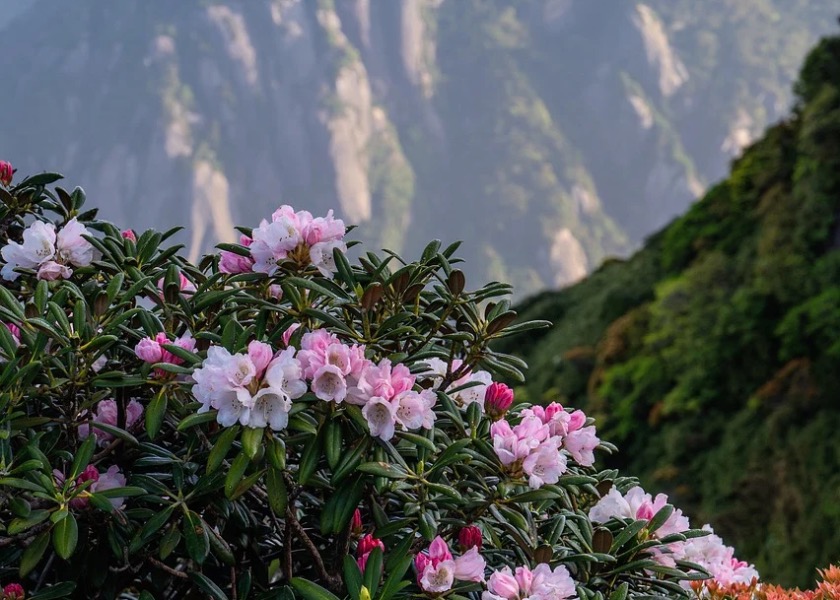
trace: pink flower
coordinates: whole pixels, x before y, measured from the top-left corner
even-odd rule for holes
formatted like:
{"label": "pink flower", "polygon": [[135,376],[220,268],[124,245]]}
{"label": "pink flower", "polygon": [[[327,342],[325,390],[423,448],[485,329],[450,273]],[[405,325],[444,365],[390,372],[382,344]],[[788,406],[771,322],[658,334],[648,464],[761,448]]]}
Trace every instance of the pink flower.
{"label": "pink flower", "polygon": [[[20,329],[15,325],[11,323],[4,323],[0,326],[5,326],[9,332],[12,338],[12,343],[15,349],[20,346]],[[2,350],[0,350],[0,363],[8,359]]]}
{"label": "pink flower", "polygon": [[135,232],[131,229],[128,229],[121,231],[121,237],[122,237],[131,241],[135,243],[137,242],[137,238]]}
{"label": "pink flower", "polygon": [[558,566],[553,570],[546,564],[540,564],[532,571],[526,566],[517,567],[515,577],[511,573],[510,567],[506,567],[493,573],[488,580],[488,591],[482,595],[482,600],[519,600],[520,598],[528,600],[560,600],[576,597],[575,583],[565,566]]}
{"label": "pink flower", "polygon": [[[125,486],[126,482],[126,478],[120,471],[116,465],[112,465],[107,471],[100,473],[97,479],[90,489],[94,493]],[[117,497],[108,499],[116,510],[124,504],[124,497]]]}
{"label": "pink flower", "polygon": [[[25,592],[23,587],[17,583],[13,583],[5,586],[2,591],[4,600],[25,600]],[[8,163],[0,162],[0,177],[3,177],[2,170],[5,164],[10,167],[12,166]],[[8,182],[0,178],[0,182],[7,186],[11,180],[11,175],[9,175]]]}
{"label": "pink flower", "polygon": [[415,558],[415,566],[417,570],[418,584],[425,592],[436,595],[450,590],[456,580],[479,582],[484,581],[485,562],[478,552],[478,548],[474,546],[464,554],[456,559],[452,555],[445,541],[439,535],[431,544],[427,553],[418,554]]}
{"label": "pink flower", "polygon": [[317,398],[326,401],[332,401],[336,403],[341,403],[345,399],[347,392],[347,384],[342,371],[339,367],[331,364],[326,364],[318,369],[312,379],[311,387]]}
{"label": "pink flower", "polygon": [[465,526],[459,531],[458,538],[459,548],[463,551],[473,547],[477,547],[480,550],[482,546],[482,532],[477,526],[473,525]]}
{"label": "pink flower", "polygon": [[542,563],[537,566],[532,572],[533,576],[530,593],[533,600],[560,600],[568,598],[576,597],[576,591],[574,581],[571,577],[566,567],[561,565],[552,570],[549,565]]}
{"label": "pink flower", "polygon": [[[8,187],[11,183],[13,178],[14,170],[10,162],[4,161],[0,161],[0,182],[4,187]],[[23,591],[21,589],[21,598],[23,597],[22,595]]]}
{"label": "pink flower", "polygon": [[305,241],[309,246],[313,246],[318,243],[339,241],[344,237],[346,230],[344,222],[339,219],[334,219],[332,210],[330,210],[326,216],[315,218],[302,226],[302,235]]}
{"label": "pink flower", "polygon": [[140,340],[135,347],[135,352],[136,356],[146,363],[153,364],[161,362],[162,353],[162,349],[156,338],[154,339],[148,337]]}
{"label": "pink flower", "polygon": [[[293,323],[284,331],[281,338],[283,342],[284,346],[288,347],[290,343],[291,338],[295,331],[301,327],[301,323]],[[300,360],[300,353],[298,356]]]}
{"label": "pink flower", "polygon": [[560,437],[553,437],[544,441],[523,460],[523,469],[529,477],[529,487],[537,489],[546,484],[554,484],[558,482],[560,477],[567,469],[567,460],[559,451]]}
{"label": "pink flower", "polygon": [[390,400],[401,393],[412,389],[415,379],[406,366],[401,364],[392,367],[390,360],[384,358],[378,365],[368,364],[362,372],[357,386],[348,391],[348,402],[353,404],[364,405],[373,397],[379,397]]}
{"label": "pink flower", "polygon": [[[237,274],[251,272],[253,267],[254,261],[251,256],[245,256],[229,251],[220,251],[220,258],[219,269],[222,273],[231,274]],[[250,247],[253,241],[252,238],[245,235],[240,235],[240,245],[246,247]]]}
{"label": "pink flower", "polygon": [[[112,434],[96,427],[96,423],[101,423],[116,427],[118,420],[118,410],[116,402],[112,399],[108,399],[98,402],[92,425],[95,430],[97,442],[100,446],[105,446],[115,438]],[[131,400],[126,407],[126,429],[131,430],[137,425],[143,413],[143,408],[141,404],[135,400]],[[78,434],[81,439],[87,438],[90,434],[91,423],[82,423],[78,428]]]}
{"label": "pink flower", "polygon": [[393,438],[395,431],[397,406],[382,397],[374,396],[369,399],[362,409],[362,413],[367,421],[371,436],[380,438],[387,441]]}
{"label": "pink flower", "polygon": [[430,390],[417,391],[409,390],[398,395],[391,401],[397,405],[396,419],[403,430],[417,429],[421,428],[432,429],[436,417],[433,408],[436,403],[437,398],[434,392]]}
{"label": "pink flower", "polygon": [[40,266],[36,278],[40,280],[53,281],[60,279],[69,279],[72,275],[72,269],[69,268],[54,261],[47,261]]}
{"label": "pink flower", "polygon": [[596,435],[596,430],[594,426],[588,426],[571,431],[568,435],[563,438],[563,447],[572,457],[576,462],[582,466],[592,466],[595,461],[594,450],[600,444],[600,440]]}
{"label": "pink flower", "polygon": [[256,371],[255,375],[257,379],[262,379],[268,365],[274,357],[274,352],[271,347],[267,344],[255,340],[249,343],[248,350],[248,356],[254,366]]}
{"label": "pink flower", "polygon": [[302,240],[297,227],[294,222],[285,216],[281,216],[271,222],[263,220],[259,227],[253,230],[253,242],[250,247],[251,252],[254,262],[252,269],[255,272],[265,273],[270,276],[274,275],[278,268],[278,264],[287,258],[289,252],[293,250]]}
{"label": "pink flower", "polygon": [[485,410],[489,416],[495,420],[502,418],[512,406],[514,399],[514,394],[512,389],[503,383],[495,382],[486,387],[484,403]]}

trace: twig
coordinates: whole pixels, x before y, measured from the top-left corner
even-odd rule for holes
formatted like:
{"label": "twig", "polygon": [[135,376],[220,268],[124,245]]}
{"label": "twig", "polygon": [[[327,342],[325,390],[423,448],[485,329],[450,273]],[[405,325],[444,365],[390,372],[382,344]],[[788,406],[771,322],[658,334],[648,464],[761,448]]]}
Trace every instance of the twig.
{"label": "twig", "polygon": [[56,556],[55,552],[52,552],[47,562],[40,575],[34,591],[37,592],[41,588],[52,565]]}
{"label": "twig", "polygon": [[[97,463],[112,452],[114,449],[122,443],[122,439],[116,438],[107,446],[101,451],[95,455],[94,455],[90,462],[93,464]],[[91,423],[90,428],[96,427]]]}
{"label": "twig", "polygon": [[335,575],[330,574],[327,570],[322,557],[318,549],[294,515],[291,509],[287,508],[286,517],[287,523],[291,525],[296,534],[304,544],[312,557],[320,577],[328,583],[329,587],[335,590],[340,588],[342,584],[342,579]]}
{"label": "twig", "polygon": [[187,579],[189,578],[187,574],[181,571],[175,569],[152,557],[148,557],[147,560],[153,565],[159,568],[176,577],[183,579]]}

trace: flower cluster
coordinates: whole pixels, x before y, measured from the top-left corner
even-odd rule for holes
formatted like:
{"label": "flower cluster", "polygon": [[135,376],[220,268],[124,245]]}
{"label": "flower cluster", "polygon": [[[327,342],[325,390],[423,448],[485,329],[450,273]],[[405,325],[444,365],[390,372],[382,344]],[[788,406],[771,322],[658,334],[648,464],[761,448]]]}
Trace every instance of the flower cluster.
{"label": "flower cluster", "polygon": [[482,600],[560,600],[576,597],[575,583],[565,566],[559,566],[552,570],[549,565],[542,563],[532,570],[525,566],[517,567],[514,574],[508,566],[493,573],[488,580],[488,591],[483,593]]}
{"label": "flower cluster", "polygon": [[[171,345],[176,346],[191,352],[195,350],[195,341],[189,333],[170,341],[166,333],[160,332],[154,338],[148,337],[142,339],[135,347],[135,353],[138,358],[149,364],[165,363],[175,365],[179,365],[183,364],[184,360],[165,349],[163,345]],[[159,378],[165,378],[171,375],[161,368],[155,369],[155,376]]]}
{"label": "flower cluster", "polygon": [[[70,491],[81,487],[88,482],[92,482],[77,495],[71,499],[69,503],[72,508],[79,509],[86,508],[89,503],[88,492],[96,493],[111,489],[125,487],[126,479],[117,466],[113,465],[102,473],[94,465],[88,465],[76,479]],[[56,483],[60,487],[65,485],[65,475],[57,470],[52,470]],[[125,498],[117,497],[108,499],[116,510],[121,508]]]}
{"label": "flower cluster", "polygon": [[713,580],[693,581],[691,587],[699,600],[837,600],[840,596],[840,569],[836,566],[831,566],[826,569],[818,571],[822,579],[813,590],[785,589],[779,586],[759,583],[756,579],[749,583],[735,583],[723,584]]}
{"label": "flower cluster", "polygon": [[553,403],[545,408],[537,406],[521,411],[519,423],[512,427],[507,420],[496,421],[491,427],[494,448],[501,463],[513,474],[521,472],[528,476],[530,487],[536,489],[546,484],[555,484],[567,469],[568,454],[581,466],[591,466],[594,462],[594,450],[600,442],[596,435],[594,426],[584,427],[586,420],[584,413],[578,410],[570,414],[559,404]]}
{"label": "flower cluster", "polygon": [[484,573],[486,566],[485,560],[481,557],[476,546],[474,546],[457,558],[453,557],[446,542],[439,535],[431,544],[428,550],[419,554],[414,558],[418,584],[425,593],[436,595],[449,591],[456,581],[473,582],[483,582],[485,578]]}
{"label": "flower cluster", "polygon": [[[107,399],[99,402],[96,407],[96,411],[93,417],[92,423],[86,422],[78,426],[78,434],[81,440],[87,438],[90,434],[92,428],[96,437],[98,445],[105,446],[115,438],[112,434],[96,426],[99,423],[116,427],[118,424],[118,408],[114,399]],[[125,412],[126,429],[131,431],[138,423],[143,413],[143,408],[141,404],[135,400],[132,400],[126,405]]]}
{"label": "flower cluster", "polygon": [[341,219],[334,219],[332,210],[324,217],[314,217],[307,211],[296,211],[288,205],[283,205],[273,213],[271,221],[263,220],[258,228],[254,229],[251,237],[242,235],[239,243],[250,250],[250,256],[244,256],[228,251],[221,252],[219,269],[224,273],[233,274],[252,272],[265,273],[272,277],[276,272],[279,264],[288,260],[302,267],[313,265],[326,277],[331,277],[335,269],[333,251],[337,249],[342,252],[346,252],[346,246],[343,240],[347,228]]}
{"label": "flower cluster", "polygon": [[267,426],[276,431],[287,428],[292,399],[300,398],[306,391],[306,385],[301,376],[301,364],[295,357],[295,348],[288,348],[276,354],[268,344],[254,341],[249,344],[247,353],[232,354],[220,346],[208,348],[207,357],[202,366],[191,375],[196,383],[192,393],[202,405],[198,412],[203,413],[213,408],[218,410],[217,421],[224,426],[230,426],[238,422],[244,426],[262,428]]}
{"label": "flower cluster", "polygon": [[[5,586],[0,593],[0,600],[25,600],[25,592],[22,586],[16,582]],[[4,185],[8,185],[6,182]]]}
{"label": "flower cluster", "polygon": [[[726,546],[718,536],[714,535],[708,524],[705,528],[711,535],[668,544],[667,551],[654,553],[654,559],[667,566],[674,566],[676,560],[686,560],[700,565],[711,574],[715,581],[724,585],[735,583],[748,583],[759,576],[754,567],[734,558],[734,549]],[[623,495],[614,487],[590,509],[589,518],[595,523],[604,523],[613,518],[640,520],[650,520],[669,503],[666,494],[659,494],[654,498],[637,485]],[[661,538],[690,529],[689,519],[677,508],[660,527],[652,534],[656,537]]]}
{"label": "flower cluster", "polygon": [[0,250],[0,254],[5,263],[0,272],[0,276],[9,281],[15,281],[20,275],[15,269],[37,269],[37,278],[45,280],[68,279],[73,273],[71,266],[82,267],[90,265],[94,258],[94,248],[83,236],[90,235],[86,227],[73,218],[56,234],[55,224],[36,221],[23,232],[23,244],[11,241]]}

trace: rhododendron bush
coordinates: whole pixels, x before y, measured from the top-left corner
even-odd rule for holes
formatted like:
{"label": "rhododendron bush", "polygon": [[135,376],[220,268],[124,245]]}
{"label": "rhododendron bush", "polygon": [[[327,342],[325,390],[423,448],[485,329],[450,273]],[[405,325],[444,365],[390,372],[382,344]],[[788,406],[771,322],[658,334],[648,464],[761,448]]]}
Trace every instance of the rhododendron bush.
{"label": "rhododendron bush", "polygon": [[516,323],[508,301],[509,286],[496,282],[468,292],[453,246],[430,243],[418,261],[407,262],[392,253],[363,253],[351,264],[345,225],[331,214],[318,217],[283,205],[254,229],[241,228],[241,239],[191,265],[169,241],[173,233],[122,231],[83,209],[83,190],[48,189],[59,177],[44,173],[0,190],[0,322],[0,598],[302,598],[310,600],[441,597],[492,600],[559,600],[567,598],[690,597],[692,581],[712,576],[722,585],[749,584],[757,574],[707,529],[696,529],[662,496],[647,495],[632,479],[595,468],[597,452],[613,452],[583,412],[555,403],[541,407],[517,401],[507,384],[523,380],[524,363],[492,350],[491,341],[547,323]]}

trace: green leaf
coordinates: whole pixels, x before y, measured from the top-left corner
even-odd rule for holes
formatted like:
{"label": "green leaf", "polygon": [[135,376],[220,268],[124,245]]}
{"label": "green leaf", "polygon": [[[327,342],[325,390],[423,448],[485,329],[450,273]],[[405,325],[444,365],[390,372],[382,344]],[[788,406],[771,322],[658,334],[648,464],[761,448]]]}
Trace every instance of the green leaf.
{"label": "green leaf", "polygon": [[71,512],[66,517],[54,525],[52,535],[53,545],[58,556],[66,560],[72,555],[76,547],[78,540],[78,526],[75,518]]}
{"label": "green leaf", "polygon": [[297,479],[301,485],[305,485],[316,470],[318,462],[321,457],[321,451],[322,433],[313,437],[307,442],[302,455],[299,467]]}
{"label": "green leaf", "polygon": [[11,535],[16,535],[25,531],[49,518],[51,514],[49,510],[40,509],[38,510],[31,510],[29,514],[25,517],[12,519],[8,526],[8,533]]}
{"label": "green leaf", "polygon": [[225,495],[230,498],[241,481],[250,462],[248,457],[242,452],[240,452],[233,461],[225,479]]}
{"label": "green leaf", "polygon": [[195,572],[190,572],[189,576],[201,590],[208,594],[208,597],[217,600],[229,600],[226,594],[210,579],[201,573]]}
{"label": "green leaf", "polygon": [[159,391],[148,405],[145,416],[145,423],[149,439],[154,440],[160,430],[166,413],[168,402],[166,395],[166,388],[164,387]]}
{"label": "green leaf", "polygon": [[49,544],[50,538],[50,531],[44,531],[36,537],[34,541],[28,546],[21,556],[19,568],[19,574],[22,579],[35,568],[42,558]]}
{"label": "green leaf", "polygon": [[268,469],[266,477],[266,489],[269,499],[269,504],[271,508],[277,516],[284,517],[288,504],[288,491],[282,473],[273,467]]}
{"label": "green leaf", "polygon": [[88,465],[94,453],[96,442],[95,436],[89,435],[88,436],[77,450],[70,472],[69,480],[75,480],[84,470]]}
{"label": "green leaf", "polygon": [[626,581],[617,587],[609,597],[609,600],[625,600],[627,597],[629,589],[629,585]]}
{"label": "green leaf", "polygon": [[23,479],[7,477],[5,478],[0,478],[0,487],[5,486],[36,492],[44,492],[46,491],[41,485]]}
{"label": "green leaf", "polygon": [[377,547],[372,550],[366,563],[363,578],[364,584],[368,589],[372,597],[375,597],[382,574],[383,556],[382,548]]}
{"label": "green leaf", "polygon": [[178,431],[183,431],[190,427],[199,425],[216,420],[217,410],[211,410],[204,413],[197,413],[186,417],[180,422],[177,428]]}
{"label": "green leaf", "polygon": [[357,467],[357,470],[366,473],[393,479],[405,479],[413,475],[400,466],[384,462],[378,461],[376,462],[369,462],[361,464]]}
{"label": "green leaf", "polygon": [[217,470],[226,457],[231,447],[239,432],[239,426],[235,425],[230,427],[225,428],[213,443],[213,447],[208,456],[206,472],[209,474]]}
{"label": "green leaf", "polygon": [[344,581],[352,600],[359,600],[361,589],[363,584],[362,575],[356,560],[350,555],[345,555],[343,563],[344,569]]}
{"label": "green leaf", "polygon": [[64,582],[56,585],[49,586],[36,594],[26,597],[30,600],[56,600],[69,597],[71,593],[76,589],[76,582]]}
{"label": "green leaf", "polygon": [[[100,422],[96,422],[94,426],[95,429],[100,429],[112,435],[117,438],[121,439],[132,446],[138,446],[139,444],[138,440],[130,433],[118,427]],[[89,436],[89,439],[93,436]]]}
{"label": "green leaf", "polygon": [[209,552],[209,539],[205,524],[199,515],[192,511],[186,510],[185,518],[183,524],[183,531],[189,556],[198,563],[202,564],[206,558]]}
{"label": "green leaf", "polygon": [[242,431],[241,440],[243,451],[248,458],[252,460],[256,457],[263,439],[264,433],[264,428],[245,427]]}
{"label": "green leaf", "polygon": [[291,584],[294,589],[302,595],[305,600],[340,600],[338,597],[319,585],[302,578],[296,577],[291,579]]}

